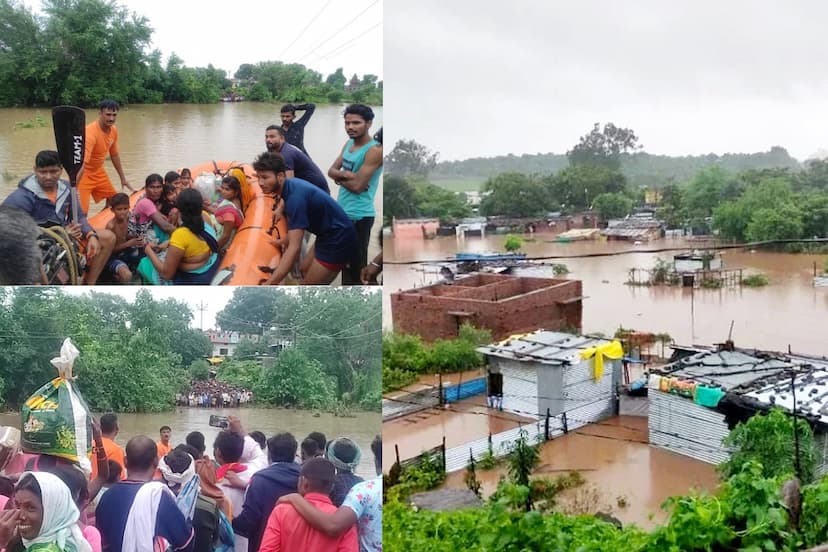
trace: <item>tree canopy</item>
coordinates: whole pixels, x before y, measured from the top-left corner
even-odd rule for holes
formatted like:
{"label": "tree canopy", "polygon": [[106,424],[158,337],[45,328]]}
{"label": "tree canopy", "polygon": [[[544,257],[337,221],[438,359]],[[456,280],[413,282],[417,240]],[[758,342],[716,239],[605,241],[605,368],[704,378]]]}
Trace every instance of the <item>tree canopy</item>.
{"label": "tree canopy", "polygon": [[384,161],[384,169],[388,175],[399,176],[404,178],[414,176],[424,178],[428,176],[428,174],[436,165],[439,154],[436,152],[431,152],[428,148],[414,140],[399,140],[389,154],[386,155]]}
{"label": "tree canopy", "polygon": [[193,68],[187,67],[175,52],[170,52],[166,67],[161,65],[162,51],[151,50],[153,29],[147,18],[124,7],[112,0],[43,0],[43,15],[37,16],[19,0],[0,0],[0,107],[72,104],[91,107],[104,98],[113,98],[123,103],[159,103],[164,102],[213,103],[231,91],[258,101],[327,102],[345,101],[382,104],[382,82],[374,75],[363,75],[354,86],[347,87],[344,77],[340,80],[341,69],[324,81],[321,74],[302,65],[274,61],[241,64],[235,76],[237,88],[233,88],[226,72],[212,66]]}

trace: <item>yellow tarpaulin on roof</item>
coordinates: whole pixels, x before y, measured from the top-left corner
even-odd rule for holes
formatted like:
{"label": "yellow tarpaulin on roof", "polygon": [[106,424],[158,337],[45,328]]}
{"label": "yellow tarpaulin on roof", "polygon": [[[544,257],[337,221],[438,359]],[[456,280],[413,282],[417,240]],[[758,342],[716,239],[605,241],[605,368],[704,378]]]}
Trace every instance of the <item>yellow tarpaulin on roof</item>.
{"label": "yellow tarpaulin on roof", "polygon": [[620,342],[616,340],[609,343],[586,349],[581,353],[581,358],[585,360],[594,357],[594,381],[599,381],[603,375],[603,369],[604,357],[611,359],[619,359],[623,357],[624,353],[623,348]]}
{"label": "yellow tarpaulin on roof", "polygon": [[224,357],[211,357],[213,358],[208,358],[206,359],[209,364],[214,366],[218,364],[220,364],[224,361]]}

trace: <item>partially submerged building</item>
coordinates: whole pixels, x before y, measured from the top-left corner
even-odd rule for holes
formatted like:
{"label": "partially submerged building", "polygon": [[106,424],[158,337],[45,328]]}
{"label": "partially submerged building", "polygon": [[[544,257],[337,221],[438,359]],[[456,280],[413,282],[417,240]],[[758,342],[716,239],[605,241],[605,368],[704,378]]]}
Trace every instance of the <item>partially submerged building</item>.
{"label": "partially submerged building", "polygon": [[721,442],[736,424],[759,412],[779,407],[807,419],[815,431],[815,443],[820,453],[816,474],[828,474],[828,359],[754,351],[736,350],[730,343],[715,349],[673,346],[680,358],[650,374],[649,391],[649,440],[652,445],[713,464],[718,464],[727,460],[730,453]]}
{"label": "partially submerged building", "polygon": [[602,366],[596,367],[596,355],[584,360],[581,353],[592,348],[603,349],[612,343],[608,340],[545,330],[539,330],[515,337],[477,349],[487,359],[487,370],[500,372],[503,376],[503,410],[539,419],[548,415],[556,419],[554,425],[561,430],[567,430],[609,417],[617,413],[618,403],[618,390],[621,374],[621,360],[601,357]]}
{"label": "partially submerged building", "polygon": [[503,339],[515,333],[526,332],[542,327],[554,330],[572,329],[580,332],[582,317],[582,286],[579,280],[540,278],[493,274],[476,274],[455,281],[391,293],[391,303],[393,327],[396,332],[419,335],[426,341],[456,337],[462,323],[467,322],[476,327],[490,329],[494,339]]}
{"label": "partially submerged building", "polygon": [[623,240],[637,242],[646,242],[664,237],[664,222],[649,218],[630,218],[626,219],[620,219],[610,220],[607,227],[600,232],[609,240]]}

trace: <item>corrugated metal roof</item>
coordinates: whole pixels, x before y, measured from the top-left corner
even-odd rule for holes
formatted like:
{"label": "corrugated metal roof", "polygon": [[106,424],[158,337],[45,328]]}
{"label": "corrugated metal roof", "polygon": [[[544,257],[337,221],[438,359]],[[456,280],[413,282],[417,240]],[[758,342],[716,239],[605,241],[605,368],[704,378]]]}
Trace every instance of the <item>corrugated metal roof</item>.
{"label": "corrugated metal roof", "polygon": [[[828,424],[828,365],[821,366],[813,365],[807,373],[800,374],[794,379],[796,400],[796,411],[803,414],[814,417],[824,424]],[[785,378],[770,383],[762,388],[746,393],[744,397],[756,400],[760,404],[768,406],[778,406],[790,411],[794,411],[793,393],[790,378]]]}
{"label": "corrugated metal roof", "polygon": [[718,386],[726,391],[777,375],[783,371],[792,369],[799,364],[783,359],[765,355],[755,356],[739,351],[712,351],[697,353],[665,366],[655,372],[677,377],[698,381],[709,385]]}
{"label": "corrugated metal roof", "polygon": [[477,348],[478,352],[487,355],[522,361],[556,365],[576,363],[580,361],[580,355],[583,350],[595,346],[609,343],[607,339],[594,338],[545,330],[538,331],[501,342]]}

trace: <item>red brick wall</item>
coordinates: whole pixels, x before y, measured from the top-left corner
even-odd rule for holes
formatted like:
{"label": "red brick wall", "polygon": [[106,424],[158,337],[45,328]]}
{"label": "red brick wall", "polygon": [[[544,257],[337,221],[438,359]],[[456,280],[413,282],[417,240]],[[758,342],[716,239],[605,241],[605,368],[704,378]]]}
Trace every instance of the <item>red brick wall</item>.
{"label": "red brick wall", "polygon": [[[451,312],[467,312],[473,315],[463,318],[476,326],[491,329],[494,339],[502,339],[512,334],[538,329],[559,330],[570,325],[581,330],[581,304],[560,305],[556,302],[582,296],[581,282],[577,280],[558,280],[485,275],[472,283],[484,284],[478,287],[464,285],[460,296],[443,293],[449,288],[456,292],[459,286],[441,286],[437,293],[429,293],[424,289],[399,292],[391,295],[392,318],[394,330],[398,332],[418,334],[426,341],[457,336],[458,317],[447,314]],[[496,294],[499,300],[492,301]]]}

